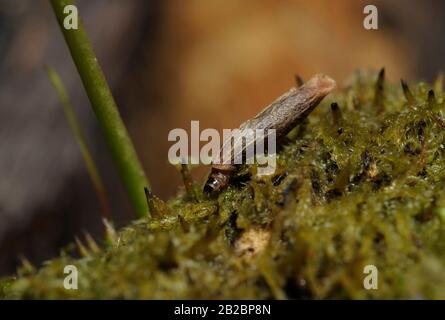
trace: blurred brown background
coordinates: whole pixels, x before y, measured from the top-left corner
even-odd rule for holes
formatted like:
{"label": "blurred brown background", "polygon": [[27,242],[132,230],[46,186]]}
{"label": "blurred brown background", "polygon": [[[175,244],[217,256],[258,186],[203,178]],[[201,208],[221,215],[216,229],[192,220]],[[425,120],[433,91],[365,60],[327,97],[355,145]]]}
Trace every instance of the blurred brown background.
{"label": "blurred brown background", "polygon": [[[77,4],[100,61],[156,194],[165,199],[174,194],[180,184],[179,173],[167,162],[168,132],[177,126],[189,130],[190,120],[200,120],[201,128],[213,127],[219,129],[236,127],[294,84],[293,76],[296,71],[305,79],[317,72],[329,74],[341,84],[356,69],[386,67],[388,78],[396,81],[400,78],[431,80],[444,66],[445,3],[440,1],[403,0],[373,1],[379,11],[379,31],[368,31],[363,28],[363,8],[368,2],[352,0],[323,1],[319,0],[274,1],[198,0],[180,1],[130,0],[79,0]],[[48,2],[44,0],[1,0],[0,5],[0,274],[13,273],[21,255],[36,263],[54,256],[61,247],[85,230],[100,239],[102,229],[97,201],[78,148],[68,126],[61,106],[41,67],[46,63],[60,73],[68,89],[89,140],[112,202],[112,213],[118,226],[124,225],[134,217],[97,128],[95,119]]]}

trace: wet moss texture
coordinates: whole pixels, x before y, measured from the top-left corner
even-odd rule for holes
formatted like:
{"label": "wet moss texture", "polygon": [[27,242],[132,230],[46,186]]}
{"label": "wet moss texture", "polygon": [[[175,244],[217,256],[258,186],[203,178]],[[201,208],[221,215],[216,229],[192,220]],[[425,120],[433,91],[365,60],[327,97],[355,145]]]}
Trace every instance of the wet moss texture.
{"label": "wet moss texture", "polygon": [[[149,194],[152,210],[151,217],[143,218],[115,233],[108,227],[108,239],[98,249],[90,239],[78,241],[77,248],[84,257],[74,258],[68,249],[57,258],[47,262],[37,270],[25,263],[16,276],[1,281],[0,294],[5,298],[73,298],[94,299],[117,298],[158,299],[247,299],[286,298],[309,299],[342,298],[356,299],[373,298],[445,298],[445,109],[441,77],[432,86],[422,82],[403,87],[384,81],[384,74],[359,72],[335,94],[326,98],[308,118],[306,122],[293,130],[278,152],[278,167],[274,175],[257,177],[255,164],[241,169],[230,186],[214,199],[206,199],[202,193],[202,183],[187,181],[187,191],[182,189],[174,199],[164,202]],[[66,290],[63,285],[65,265],[75,265],[78,270],[78,290]],[[366,290],[363,285],[365,265],[375,265],[378,271],[378,290]]]}

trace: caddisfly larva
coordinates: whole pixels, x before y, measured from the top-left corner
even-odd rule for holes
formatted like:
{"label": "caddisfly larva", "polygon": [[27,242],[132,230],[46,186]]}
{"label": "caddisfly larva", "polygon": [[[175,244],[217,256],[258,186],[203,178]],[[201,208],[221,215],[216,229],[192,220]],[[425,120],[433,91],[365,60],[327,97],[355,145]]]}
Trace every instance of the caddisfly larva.
{"label": "caddisfly larva", "polygon": [[[287,133],[308,116],[309,113],[320,103],[322,99],[334,89],[336,84],[334,80],[325,75],[317,74],[304,84],[297,88],[291,89],[268,106],[255,117],[243,123],[238,129],[241,131],[248,129],[256,130],[261,129],[266,132],[271,129],[275,129],[275,137],[277,141],[281,140]],[[231,136],[223,142],[219,157],[220,161],[214,161],[212,165],[212,169],[203,191],[208,194],[218,192],[228,186],[230,179],[237,170],[239,166],[232,161],[240,152],[244,152],[248,146],[248,143],[243,144],[243,139],[235,139]],[[231,156],[225,157],[229,151]],[[255,143],[254,139],[251,143]]]}

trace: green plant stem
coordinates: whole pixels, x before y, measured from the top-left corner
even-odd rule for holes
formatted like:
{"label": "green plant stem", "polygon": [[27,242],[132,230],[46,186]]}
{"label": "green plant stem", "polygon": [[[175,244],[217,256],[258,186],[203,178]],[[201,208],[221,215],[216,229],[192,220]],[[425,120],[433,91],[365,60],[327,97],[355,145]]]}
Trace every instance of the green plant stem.
{"label": "green plant stem", "polygon": [[63,11],[65,6],[74,4],[73,0],[50,0],[55,14],[62,32],[80,76],[98,121],[99,125],[109,147],[115,165],[119,173],[121,179],[131,201],[139,217],[147,215],[148,210],[143,189],[149,185],[142,166],[138,158],[130,137],[120,115],[113,97],[86,33],[85,33],[80,16],[78,23],[78,29],[65,29],[63,23],[65,16]]}
{"label": "green plant stem", "polygon": [[59,76],[52,68],[45,66],[45,69],[51,82],[57,93],[62,103],[66,117],[75,137],[80,149],[90,177],[97,194],[100,206],[101,214],[104,219],[111,220],[111,217],[108,198],[103,183],[96,165],[91,155],[91,153],[87,144],[85,136],[70,101],[66,90]]}

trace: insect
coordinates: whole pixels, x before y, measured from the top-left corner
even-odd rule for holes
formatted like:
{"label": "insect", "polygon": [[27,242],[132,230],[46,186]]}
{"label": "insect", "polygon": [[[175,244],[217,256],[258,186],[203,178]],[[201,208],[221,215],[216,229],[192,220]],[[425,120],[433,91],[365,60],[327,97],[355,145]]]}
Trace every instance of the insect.
{"label": "insect", "polygon": [[[262,130],[274,129],[278,141],[286,136],[287,133],[308,116],[311,111],[320,103],[322,99],[334,89],[336,84],[334,80],[327,76],[322,74],[317,74],[304,84],[297,88],[291,89],[273,102],[253,118],[240,125],[239,130],[252,129],[264,129]],[[233,140],[233,145],[231,136],[223,142],[219,157],[226,160],[213,163],[211,171],[204,187],[204,192],[209,195],[217,193],[227,187],[233,175],[237,172],[239,165],[233,164],[233,159],[235,155],[232,156],[232,150],[240,150],[237,152],[244,152],[246,148],[242,139]],[[225,158],[222,156],[229,151],[231,155]],[[228,144],[231,148],[225,148]]]}

